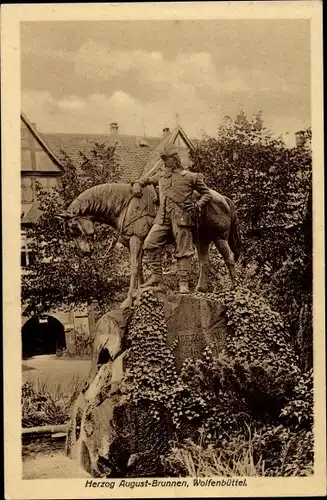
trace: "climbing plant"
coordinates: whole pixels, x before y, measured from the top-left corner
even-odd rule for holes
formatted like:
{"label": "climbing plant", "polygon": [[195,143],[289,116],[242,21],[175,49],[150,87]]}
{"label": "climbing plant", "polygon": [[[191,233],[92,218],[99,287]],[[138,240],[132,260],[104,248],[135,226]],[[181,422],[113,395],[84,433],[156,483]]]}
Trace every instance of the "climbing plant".
{"label": "climbing plant", "polygon": [[[167,326],[163,306],[151,291],[144,292],[134,310],[128,329],[129,348],[124,383],[128,401],[148,408],[151,416],[158,421],[169,416],[172,432],[179,442],[201,435],[204,446],[210,444],[224,449],[232,446],[230,441],[244,440],[249,428],[256,430],[254,443],[258,458],[263,454],[265,443],[272,447],[265,452],[268,475],[280,474],[282,465],[286,467],[285,474],[307,473],[312,465],[313,455],[312,430],[312,372],[303,375],[299,367],[299,360],[292,346],[280,314],[270,308],[269,302],[245,288],[241,287],[224,294],[201,294],[201,296],[227,306],[226,318],[229,330],[225,345],[217,357],[211,345],[207,347],[198,359],[187,358],[178,374],[174,361],[173,348],[167,348]],[[277,448],[288,454],[287,459],[281,455],[273,452],[274,444],[279,443]],[[303,448],[298,440],[305,438],[307,448]]]}

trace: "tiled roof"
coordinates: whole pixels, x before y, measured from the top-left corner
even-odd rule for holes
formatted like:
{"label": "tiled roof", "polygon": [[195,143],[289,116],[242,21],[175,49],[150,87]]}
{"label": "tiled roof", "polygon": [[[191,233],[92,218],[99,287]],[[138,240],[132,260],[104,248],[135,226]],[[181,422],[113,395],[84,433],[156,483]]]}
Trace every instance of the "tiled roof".
{"label": "tiled roof", "polygon": [[81,158],[79,152],[87,153],[93,148],[95,143],[101,143],[108,147],[116,145],[116,153],[117,159],[121,167],[121,171],[120,182],[132,182],[140,177],[147,162],[150,152],[154,150],[162,141],[162,137],[148,137],[144,138],[135,136],[125,135],[104,135],[56,133],[42,133],[42,137],[60,159],[62,156],[62,151],[69,155],[75,163],[77,167],[81,162]]}

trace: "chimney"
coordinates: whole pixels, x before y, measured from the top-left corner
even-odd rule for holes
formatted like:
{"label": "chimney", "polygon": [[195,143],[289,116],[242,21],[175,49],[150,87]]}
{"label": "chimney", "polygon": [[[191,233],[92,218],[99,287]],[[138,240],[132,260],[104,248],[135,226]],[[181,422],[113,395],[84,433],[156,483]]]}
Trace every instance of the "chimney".
{"label": "chimney", "polygon": [[113,122],[111,123],[110,124],[110,134],[113,135],[118,135],[118,124],[117,122]]}
{"label": "chimney", "polygon": [[302,147],[304,146],[306,141],[305,136],[305,135],[304,131],[299,131],[295,133],[295,137],[296,147]]}
{"label": "chimney", "polygon": [[170,133],[170,129],[169,127],[165,127],[163,130],[163,138],[166,138]]}
{"label": "chimney", "polygon": [[32,122],[34,123],[31,123],[32,126],[35,131],[37,128],[36,123]]}

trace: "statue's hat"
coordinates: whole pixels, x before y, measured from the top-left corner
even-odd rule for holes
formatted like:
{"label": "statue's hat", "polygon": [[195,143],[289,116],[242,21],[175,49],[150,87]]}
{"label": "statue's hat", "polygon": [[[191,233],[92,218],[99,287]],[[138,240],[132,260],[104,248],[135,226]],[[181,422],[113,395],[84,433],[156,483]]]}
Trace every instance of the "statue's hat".
{"label": "statue's hat", "polygon": [[162,153],[161,154],[161,158],[164,158],[162,159],[176,155],[178,155],[179,152],[177,147],[173,144],[169,144],[165,146]]}

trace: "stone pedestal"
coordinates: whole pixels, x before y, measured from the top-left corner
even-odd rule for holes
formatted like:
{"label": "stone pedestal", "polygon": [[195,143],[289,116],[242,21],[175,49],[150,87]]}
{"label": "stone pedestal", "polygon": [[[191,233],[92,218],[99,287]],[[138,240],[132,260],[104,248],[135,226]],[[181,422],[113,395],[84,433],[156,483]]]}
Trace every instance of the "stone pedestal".
{"label": "stone pedestal", "polygon": [[224,339],[227,332],[227,328],[224,315],[225,307],[204,297],[177,294],[169,297],[169,302],[171,309],[167,316],[167,334],[168,346],[176,345],[173,350],[177,369],[179,370],[186,358],[196,358],[200,356],[206,346],[211,345],[217,354],[219,349],[224,343]]}
{"label": "stone pedestal", "polygon": [[67,441],[67,452],[70,457],[76,459],[81,466],[94,477],[121,477],[160,476],[161,472],[160,456],[167,452],[169,441],[173,436],[173,427],[169,412],[165,405],[160,406],[160,418],[156,420],[146,403],[137,406],[127,397],[128,393],[124,376],[127,370],[136,364],[141,367],[148,337],[156,335],[154,328],[159,316],[161,324],[166,325],[162,351],[156,360],[156,354],[151,355],[153,370],[160,370],[160,366],[165,366],[166,362],[164,351],[168,348],[172,351],[178,373],[187,358],[200,356],[204,348],[209,345],[218,352],[224,341],[227,331],[223,306],[204,297],[176,294],[169,296],[154,292],[154,305],[147,304],[144,314],[149,318],[143,321],[143,325],[149,323],[149,334],[145,333],[139,350],[141,358],[129,357],[128,353],[135,338],[139,338],[134,333],[137,323],[135,319],[142,309],[140,295],[136,298],[133,309],[112,311],[104,315],[97,323],[89,379],[75,403],[72,414]]}

